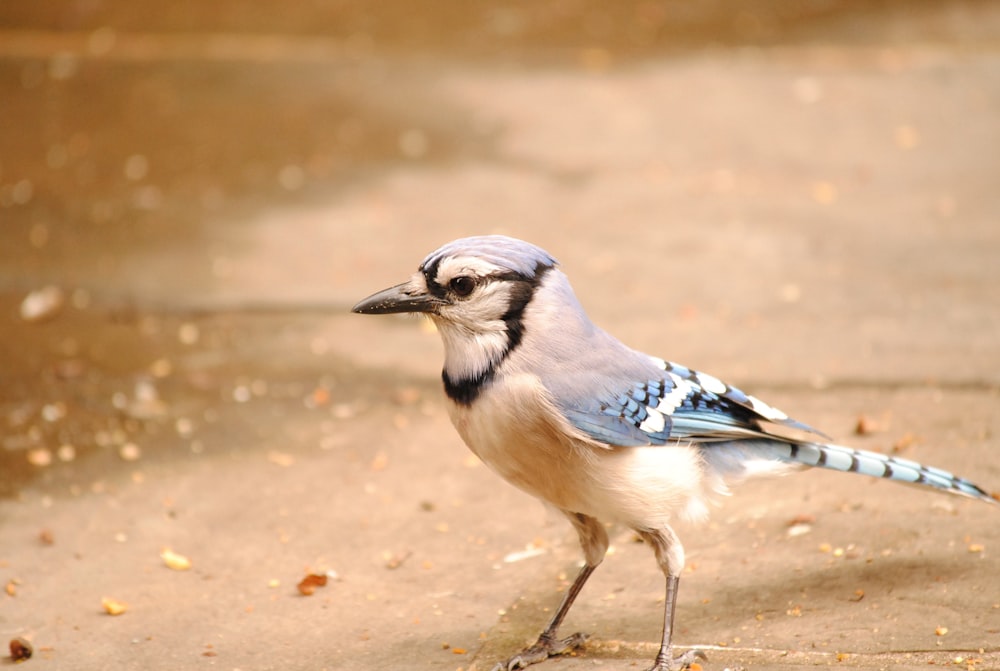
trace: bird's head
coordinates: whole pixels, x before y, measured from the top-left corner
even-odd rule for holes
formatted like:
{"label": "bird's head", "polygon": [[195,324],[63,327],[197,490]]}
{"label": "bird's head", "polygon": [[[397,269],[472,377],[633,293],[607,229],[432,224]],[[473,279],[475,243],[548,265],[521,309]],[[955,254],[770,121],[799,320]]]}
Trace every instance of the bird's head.
{"label": "bird's head", "polygon": [[352,312],[363,314],[422,313],[429,315],[442,327],[453,326],[474,335],[506,330],[511,326],[510,321],[519,317],[546,272],[558,263],[545,251],[527,242],[500,235],[489,235],[458,239],[443,246],[427,256],[409,280],[369,296],[353,307]]}
{"label": "bird's head", "polygon": [[372,295],[355,305],[352,312],[363,314],[424,313],[434,320],[444,340],[446,357],[445,372],[454,379],[473,377],[492,369],[512,350],[518,346],[524,332],[523,315],[545,275],[557,265],[556,260],[538,246],[506,236],[490,235],[458,239],[445,245],[428,255],[408,281]]}

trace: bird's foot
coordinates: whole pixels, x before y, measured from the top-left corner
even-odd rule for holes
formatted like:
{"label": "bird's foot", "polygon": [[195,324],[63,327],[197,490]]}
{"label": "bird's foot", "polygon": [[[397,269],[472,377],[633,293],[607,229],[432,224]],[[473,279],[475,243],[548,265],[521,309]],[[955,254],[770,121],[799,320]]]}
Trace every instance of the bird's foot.
{"label": "bird's foot", "polygon": [[566,638],[559,640],[543,633],[535,644],[505,661],[498,663],[491,671],[515,671],[546,660],[550,657],[565,654],[581,647],[588,638],[588,634],[576,633]]}
{"label": "bird's foot", "polygon": [[663,654],[658,655],[654,664],[648,671],[679,671],[690,668],[697,660],[707,661],[707,657],[704,652],[697,650],[689,650],[681,655],[672,659],[668,656]]}

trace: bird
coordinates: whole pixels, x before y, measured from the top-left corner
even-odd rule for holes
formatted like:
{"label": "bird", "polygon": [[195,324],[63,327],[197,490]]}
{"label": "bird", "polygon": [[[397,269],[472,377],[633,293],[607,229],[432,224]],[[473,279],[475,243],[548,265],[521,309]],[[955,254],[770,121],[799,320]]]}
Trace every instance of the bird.
{"label": "bird", "polygon": [[431,317],[444,344],[443,386],[451,421],[466,445],[490,468],[513,485],[559,510],[577,532],[585,561],[537,642],[494,666],[493,671],[513,671],[580,648],[588,637],[581,632],[561,639],[558,631],[577,596],[609,549],[608,523],[630,528],[650,545],[666,583],[661,644],[649,671],[677,671],[706,656],[698,649],[673,657],[672,644],[679,579],[686,562],[684,548],[672,525],[678,520],[704,521],[713,499],[747,477],[817,467],[911,483],[994,504],[998,501],[982,488],[947,471],[902,458],[833,444],[828,436],[717,377],[630,348],[589,319],[555,258],[535,244],[502,235],[480,235],[453,240],[427,255],[407,281],[364,298],[351,311],[362,314],[415,313]]}

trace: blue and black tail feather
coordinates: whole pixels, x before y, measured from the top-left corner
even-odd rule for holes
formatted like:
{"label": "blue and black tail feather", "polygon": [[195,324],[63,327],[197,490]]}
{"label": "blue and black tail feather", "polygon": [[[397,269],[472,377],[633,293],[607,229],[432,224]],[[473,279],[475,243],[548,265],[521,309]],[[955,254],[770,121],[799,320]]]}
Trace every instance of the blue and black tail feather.
{"label": "blue and black tail feather", "polygon": [[759,446],[763,450],[753,449],[761,457],[764,451],[772,458],[789,463],[823,468],[927,486],[952,493],[997,504],[997,498],[970,481],[938,468],[924,465],[914,461],[893,456],[831,444],[767,441]]}

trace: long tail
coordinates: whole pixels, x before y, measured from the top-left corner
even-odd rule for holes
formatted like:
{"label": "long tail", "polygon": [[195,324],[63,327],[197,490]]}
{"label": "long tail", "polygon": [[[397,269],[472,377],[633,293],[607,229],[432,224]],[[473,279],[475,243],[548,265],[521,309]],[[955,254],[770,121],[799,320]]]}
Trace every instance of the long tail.
{"label": "long tail", "polygon": [[777,448],[784,447],[786,452],[778,457],[784,461],[846,472],[850,472],[904,482],[924,485],[992,503],[998,502],[983,489],[970,481],[938,468],[928,466],[909,460],[882,454],[829,444],[807,443],[789,443]]}
{"label": "long tail", "polygon": [[706,459],[721,471],[736,475],[734,466],[739,462],[744,475],[755,471],[751,464],[782,462],[787,464],[817,467],[922,485],[995,504],[1000,502],[996,497],[970,481],[938,468],[924,465],[911,460],[832,444],[789,442],[770,440],[752,440],[717,444],[702,451]]}

